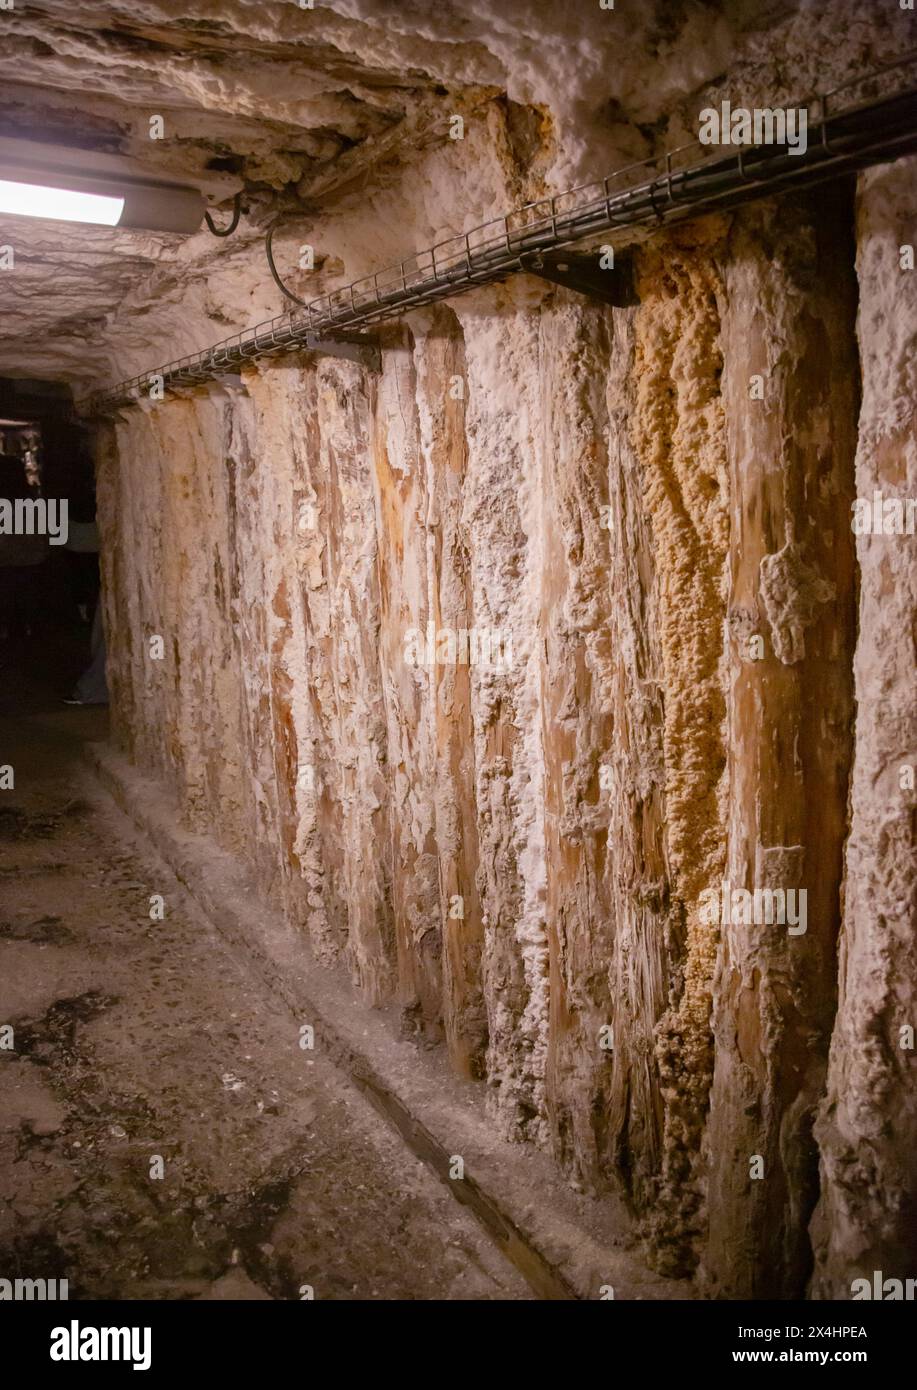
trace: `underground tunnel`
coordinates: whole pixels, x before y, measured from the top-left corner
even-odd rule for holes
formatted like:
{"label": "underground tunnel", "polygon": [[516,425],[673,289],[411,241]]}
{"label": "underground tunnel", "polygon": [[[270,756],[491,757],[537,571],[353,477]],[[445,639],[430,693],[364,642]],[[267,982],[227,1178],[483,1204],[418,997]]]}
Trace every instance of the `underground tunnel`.
{"label": "underground tunnel", "polygon": [[915,834],[917,18],[902,4],[468,0],[395,7],[376,0],[16,3],[0,8],[0,1300],[166,1304],[208,1301],[622,1301],[669,1306],[836,1304],[857,1324],[862,1303],[912,1301],[917,1287]]}

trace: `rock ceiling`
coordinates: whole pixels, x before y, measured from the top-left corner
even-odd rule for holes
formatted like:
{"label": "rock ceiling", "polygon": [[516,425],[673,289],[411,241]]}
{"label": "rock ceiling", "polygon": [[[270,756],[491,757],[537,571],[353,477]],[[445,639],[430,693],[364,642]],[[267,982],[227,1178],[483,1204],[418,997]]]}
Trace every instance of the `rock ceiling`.
{"label": "rock ceiling", "polygon": [[[0,217],[0,244],[14,247],[15,267],[0,279],[0,374],[49,376],[81,381],[97,375],[92,349],[126,298],[149,279],[152,294],[177,292],[192,274],[206,276],[208,261],[219,247],[224,268],[237,264],[241,276],[268,281],[262,256],[255,273],[254,250],[274,210],[295,205],[319,208],[347,188],[364,186],[393,164],[409,168],[420,147],[444,134],[450,115],[498,99],[536,122],[541,133],[539,180],[561,187],[651,151],[679,103],[722,75],[739,54],[754,66],[770,25],[799,23],[810,36],[817,21],[798,0],[642,3],[625,18],[588,0],[453,0],[333,0],[309,10],[293,0],[125,0],[75,5],[66,0],[18,1],[0,16],[0,133],[132,157],[156,175],[199,185],[218,205],[242,188],[248,215],[233,244],[216,242],[204,230],[190,238]],[[150,118],[162,116],[166,139],[150,139]]]}

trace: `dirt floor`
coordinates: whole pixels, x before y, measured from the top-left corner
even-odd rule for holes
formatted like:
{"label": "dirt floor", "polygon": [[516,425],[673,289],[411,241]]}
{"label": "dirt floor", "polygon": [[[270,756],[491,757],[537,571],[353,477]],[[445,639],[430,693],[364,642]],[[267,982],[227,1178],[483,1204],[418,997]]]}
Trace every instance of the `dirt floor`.
{"label": "dirt floor", "polygon": [[[525,1299],[534,1295],[444,1189],[403,1146],[335,1067],[299,1047],[301,1023],[237,962],[82,767],[79,744],[105,735],[105,711],[64,707],[59,698],[68,683],[43,642],[38,650],[0,653],[0,764],[13,764],[16,787],[0,792],[0,1025],[13,1025],[13,1050],[0,1047],[0,1278],[68,1278],[71,1298],[299,1299],[309,1285],[318,1299]],[[165,919],[151,920],[150,896],[165,897]]]}

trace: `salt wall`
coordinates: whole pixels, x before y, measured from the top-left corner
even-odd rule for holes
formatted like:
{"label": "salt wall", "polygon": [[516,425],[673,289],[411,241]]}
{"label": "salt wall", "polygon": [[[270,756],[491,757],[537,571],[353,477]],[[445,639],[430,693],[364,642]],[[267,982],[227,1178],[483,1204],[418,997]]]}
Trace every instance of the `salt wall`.
{"label": "salt wall", "polygon": [[[851,534],[851,503],[858,494],[915,494],[917,278],[899,270],[898,245],[914,227],[915,162],[864,175],[854,204],[853,189],[757,206],[660,235],[637,252],[640,306],[618,311],[522,278],[410,316],[384,333],[381,374],[331,356],[249,368],[241,382],[130,410],[101,432],[99,466],[111,680],[117,738],[135,763],[176,790],[186,822],[236,853],[325,964],[343,963],[367,1003],[399,1002],[404,1033],[445,1047],[456,1071],[486,1086],[493,1123],[502,1136],[548,1148],[573,1182],[597,1195],[613,1184],[627,1192],[657,1265],[669,1273],[692,1271],[719,1297],[849,1296],[850,1279],[877,1270],[904,1278],[915,1208],[913,1055],[898,1040],[914,1017],[914,793],[901,789],[899,765],[915,762],[913,540]],[[704,895],[729,885],[807,890],[806,930],[718,921]],[[424,662],[428,627],[500,637],[496,662]]]}

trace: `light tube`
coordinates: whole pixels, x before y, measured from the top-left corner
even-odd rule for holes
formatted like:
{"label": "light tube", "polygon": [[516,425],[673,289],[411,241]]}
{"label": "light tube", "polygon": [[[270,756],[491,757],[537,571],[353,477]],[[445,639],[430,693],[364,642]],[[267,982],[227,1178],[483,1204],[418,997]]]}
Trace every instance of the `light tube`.
{"label": "light tube", "polygon": [[0,213],[38,218],[115,226],[118,222],[124,210],[125,198],[82,192],[30,183],[14,182],[0,179]]}

